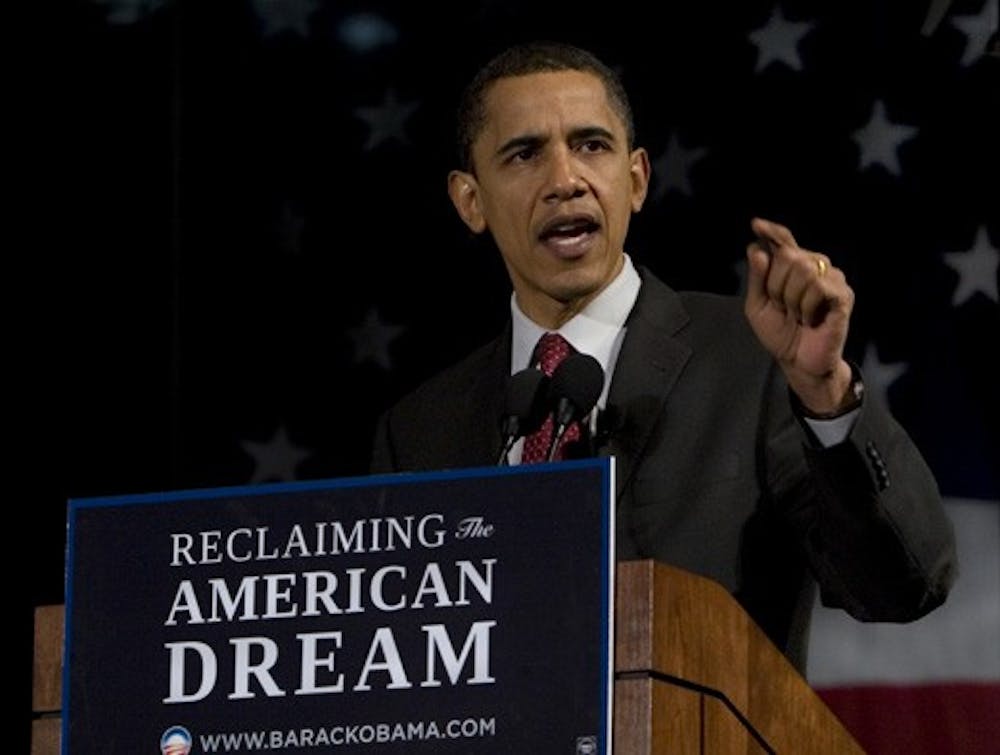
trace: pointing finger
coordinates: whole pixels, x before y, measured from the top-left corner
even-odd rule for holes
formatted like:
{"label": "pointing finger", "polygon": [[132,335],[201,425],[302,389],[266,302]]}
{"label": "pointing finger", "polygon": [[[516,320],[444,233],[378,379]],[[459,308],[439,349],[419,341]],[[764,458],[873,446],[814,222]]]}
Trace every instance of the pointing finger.
{"label": "pointing finger", "polygon": [[780,224],[758,217],[754,217],[751,221],[751,228],[755,235],[761,240],[771,246],[771,251],[774,251],[774,247],[786,246],[797,247],[797,243],[791,231],[786,227]]}

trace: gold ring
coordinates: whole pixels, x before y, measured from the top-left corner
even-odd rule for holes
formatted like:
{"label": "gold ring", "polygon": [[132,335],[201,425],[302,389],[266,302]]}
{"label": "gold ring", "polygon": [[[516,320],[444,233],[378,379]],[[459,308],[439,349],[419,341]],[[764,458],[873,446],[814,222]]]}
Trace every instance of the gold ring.
{"label": "gold ring", "polygon": [[817,270],[817,275],[820,277],[824,276],[828,268],[828,264],[825,259],[821,256],[816,255],[815,259]]}

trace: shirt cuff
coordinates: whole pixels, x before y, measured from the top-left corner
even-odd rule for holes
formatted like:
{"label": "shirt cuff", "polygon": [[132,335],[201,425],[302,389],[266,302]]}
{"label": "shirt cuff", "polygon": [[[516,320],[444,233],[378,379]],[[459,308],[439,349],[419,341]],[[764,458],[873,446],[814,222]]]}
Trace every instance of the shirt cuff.
{"label": "shirt cuff", "polygon": [[861,410],[860,406],[844,414],[831,419],[815,419],[807,417],[801,417],[801,421],[807,424],[818,442],[826,449],[842,442],[847,438],[851,431]]}

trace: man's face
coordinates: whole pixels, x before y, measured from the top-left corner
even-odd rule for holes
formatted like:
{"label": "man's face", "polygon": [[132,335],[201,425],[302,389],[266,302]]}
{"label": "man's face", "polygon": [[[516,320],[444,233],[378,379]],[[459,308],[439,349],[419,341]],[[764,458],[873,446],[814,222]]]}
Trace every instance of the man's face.
{"label": "man's face", "polygon": [[557,327],[589,302],[620,271],[630,216],[641,208],[649,182],[649,158],[642,148],[629,152],[625,125],[610,104],[601,80],[590,73],[562,70],[501,79],[486,93],[487,120],[472,149],[475,174],[454,171],[449,177],[449,192],[458,212],[474,232],[490,230],[503,257],[519,303],[525,313],[544,327]]}

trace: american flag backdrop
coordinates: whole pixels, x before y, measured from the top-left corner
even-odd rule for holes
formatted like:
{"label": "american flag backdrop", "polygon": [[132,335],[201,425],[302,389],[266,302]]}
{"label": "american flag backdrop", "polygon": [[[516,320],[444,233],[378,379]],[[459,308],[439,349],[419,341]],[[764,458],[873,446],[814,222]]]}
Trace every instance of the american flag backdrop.
{"label": "american flag backdrop", "polygon": [[[43,348],[55,363],[44,392],[60,409],[30,434],[63,460],[33,479],[30,505],[31,605],[62,601],[67,498],[365,474],[374,419],[391,401],[496,332],[508,314],[509,286],[498,255],[488,242],[469,236],[446,198],[446,172],[452,166],[453,111],[459,88],[488,56],[510,41],[551,37],[587,46],[620,71],[634,104],[640,141],[649,150],[654,171],[647,204],[634,223],[627,251],[675,287],[739,292],[751,215],[788,224],[804,247],[825,252],[845,271],[858,296],[849,345],[869,383],[907,428],[936,473],[958,531],[961,574],[949,604],[911,625],[865,625],[817,608],[809,665],[810,681],[871,753],[980,755],[1000,751],[1000,299],[1000,55],[997,0],[822,2],[553,3],[488,0],[448,3],[293,0],[80,0],[47,5],[34,26],[47,78],[36,90],[42,182],[40,231],[54,240],[36,259],[46,293],[33,317],[53,324]],[[30,610],[19,633],[30,641]]]}

